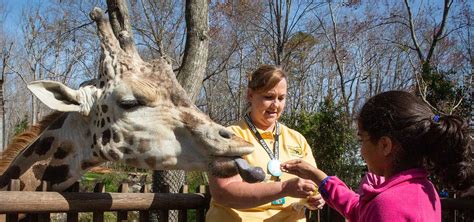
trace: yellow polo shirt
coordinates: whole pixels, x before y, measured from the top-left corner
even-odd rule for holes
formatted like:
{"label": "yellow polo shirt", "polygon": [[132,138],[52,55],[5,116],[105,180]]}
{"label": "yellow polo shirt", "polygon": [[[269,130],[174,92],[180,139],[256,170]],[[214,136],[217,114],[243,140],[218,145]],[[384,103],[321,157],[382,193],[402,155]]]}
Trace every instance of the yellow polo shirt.
{"label": "yellow polo shirt", "polygon": [[[234,209],[225,207],[217,203],[211,198],[210,208],[207,213],[206,218],[206,222],[238,222],[236,221],[251,222],[264,221],[269,222],[273,221],[277,222],[286,221],[305,221],[304,208],[298,211],[293,208],[291,204],[299,201],[299,198],[285,197],[285,204],[281,205],[272,205],[269,203],[253,208],[247,209]],[[284,162],[288,160],[300,158],[313,165],[316,166],[316,163],[309,145],[304,137],[298,132],[280,124],[281,133],[280,137],[279,156],[279,161]],[[268,154],[260,144],[244,120],[240,120],[237,124],[227,127],[231,130],[238,136],[255,145],[255,151],[252,153],[243,157],[252,166],[258,166],[265,170],[267,175],[266,183],[274,182],[276,178],[272,177],[267,170],[267,164],[270,159]],[[273,132],[259,130],[259,132],[269,147],[273,151],[274,136]],[[283,181],[296,177],[294,175],[284,173],[279,177]]]}

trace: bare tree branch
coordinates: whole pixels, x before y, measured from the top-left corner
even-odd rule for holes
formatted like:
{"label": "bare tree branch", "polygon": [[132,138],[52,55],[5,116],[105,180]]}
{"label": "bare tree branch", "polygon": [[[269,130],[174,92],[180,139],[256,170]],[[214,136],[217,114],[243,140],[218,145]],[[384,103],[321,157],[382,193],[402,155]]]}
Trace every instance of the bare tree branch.
{"label": "bare tree branch", "polygon": [[418,42],[416,35],[415,30],[412,13],[411,8],[408,2],[408,0],[404,0],[405,5],[407,10],[409,25],[410,34],[414,47],[419,59],[420,59],[421,63],[424,63],[425,61],[425,57],[424,57]]}
{"label": "bare tree branch", "polygon": [[[448,14],[453,2],[452,0],[445,0],[444,3],[442,20],[441,21],[439,29],[438,29],[433,38],[432,42],[430,46],[429,51],[426,58],[426,62],[430,62],[432,56],[436,46],[439,41],[442,37],[447,21]],[[407,0],[405,0],[406,3]]]}

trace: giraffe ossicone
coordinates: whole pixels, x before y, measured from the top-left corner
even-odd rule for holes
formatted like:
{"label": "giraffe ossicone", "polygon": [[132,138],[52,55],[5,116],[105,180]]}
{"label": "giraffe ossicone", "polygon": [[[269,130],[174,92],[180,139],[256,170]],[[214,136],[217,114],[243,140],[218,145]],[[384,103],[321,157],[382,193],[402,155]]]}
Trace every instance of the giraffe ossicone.
{"label": "giraffe ossicone", "polygon": [[10,179],[21,179],[22,190],[37,190],[42,179],[50,182],[52,190],[64,190],[80,178],[88,169],[108,161],[122,162],[135,167],[154,170],[176,169],[210,171],[214,176],[225,177],[239,173],[234,160],[253,151],[253,146],[213,121],[193,104],[177,81],[170,65],[163,57],[149,62],[143,61],[137,52],[129,33],[121,32],[120,37],[115,36],[108,20],[104,19],[103,12],[96,7],[91,13],[91,18],[96,22],[101,45],[101,55],[98,78],[80,86],[79,89],[72,89],[61,83],[52,81],[36,81],[28,85],[29,90],[42,102],[52,109],[58,111],[51,119],[49,123],[43,122],[40,130],[19,148],[13,149],[8,148],[0,157],[0,189],[5,189]]}

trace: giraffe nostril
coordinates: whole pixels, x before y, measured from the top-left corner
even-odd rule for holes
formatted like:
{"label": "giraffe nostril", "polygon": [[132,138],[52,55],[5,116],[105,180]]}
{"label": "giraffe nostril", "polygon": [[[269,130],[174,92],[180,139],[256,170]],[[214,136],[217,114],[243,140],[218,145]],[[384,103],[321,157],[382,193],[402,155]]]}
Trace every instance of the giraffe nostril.
{"label": "giraffe nostril", "polygon": [[227,130],[223,129],[222,129],[220,130],[219,131],[219,135],[227,139],[230,139],[232,135],[232,133]]}

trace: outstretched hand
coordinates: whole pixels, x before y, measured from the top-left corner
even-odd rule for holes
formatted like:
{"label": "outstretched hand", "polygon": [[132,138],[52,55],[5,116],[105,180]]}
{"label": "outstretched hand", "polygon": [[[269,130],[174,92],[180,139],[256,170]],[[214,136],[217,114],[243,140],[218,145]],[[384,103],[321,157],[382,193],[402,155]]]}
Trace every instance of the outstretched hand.
{"label": "outstretched hand", "polygon": [[312,171],[314,171],[315,167],[304,161],[300,159],[294,159],[285,162],[281,164],[281,170],[288,173],[293,174],[301,178],[308,179],[312,179]]}
{"label": "outstretched hand", "polygon": [[293,174],[301,178],[308,179],[312,180],[318,184],[327,176],[324,172],[304,161],[300,159],[294,159],[285,162],[280,165],[281,170],[288,173]]}

